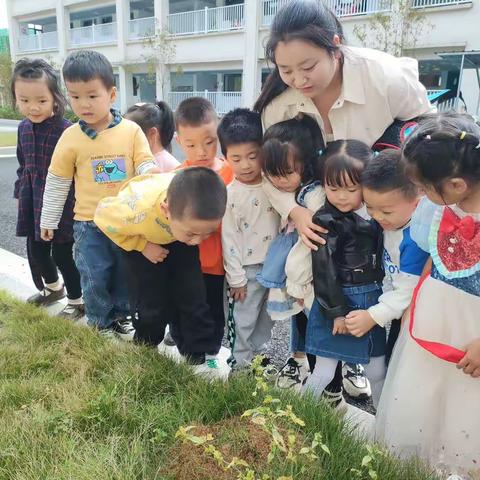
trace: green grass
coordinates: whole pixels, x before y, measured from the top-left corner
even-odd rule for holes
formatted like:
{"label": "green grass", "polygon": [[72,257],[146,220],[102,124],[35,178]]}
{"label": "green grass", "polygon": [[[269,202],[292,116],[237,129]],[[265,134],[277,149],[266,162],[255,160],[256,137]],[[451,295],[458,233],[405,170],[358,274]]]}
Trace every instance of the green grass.
{"label": "green grass", "polygon": [[[17,480],[51,479],[56,480],[125,480],[156,479],[175,480],[165,470],[165,465],[176,454],[174,434],[180,426],[195,424],[211,424],[240,414],[256,405],[251,393],[255,386],[250,378],[240,376],[225,384],[209,384],[193,376],[187,368],[176,365],[161,357],[152,349],[108,341],[88,328],[71,325],[66,321],[50,317],[40,310],[16,301],[0,292],[0,479]],[[332,480],[353,480],[350,468],[359,466],[365,453],[363,440],[352,435],[339,419],[323,407],[298,398],[293,402],[295,413],[305,420],[304,436],[308,439],[320,431],[333,455],[322,457],[302,475],[298,473],[293,478]],[[416,464],[405,464],[391,458],[382,458],[377,470],[379,480],[434,479],[426,470]],[[273,462],[264,473],[279,476],[284,465],[280,462]]]}
{"label": "green grass", "polygon": [[16,146],[17,140],[17,134],[13,132],[1,132],[0,135],[0,147],[12,146]]}

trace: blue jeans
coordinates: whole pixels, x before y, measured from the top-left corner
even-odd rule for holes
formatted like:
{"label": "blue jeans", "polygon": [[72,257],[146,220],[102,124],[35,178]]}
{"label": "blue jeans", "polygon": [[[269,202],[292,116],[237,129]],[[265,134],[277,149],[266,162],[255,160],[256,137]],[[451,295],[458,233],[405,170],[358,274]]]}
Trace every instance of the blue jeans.
{"label": "blue jeans", "polygon": [[[346,362],[364,364],[368,364],[371,357],[377,357],[385,355],[386,349],[386,333],[385,329],[377,325],[361,338],[350,335],[332,335],[333,321],[325,316],[322,308],[316,300],[313,305],[308,319],[305,346],[305,352],[318,356],[337,359]],[[350,310],[364,310],[377,303],[382,291],[380,285],[373,283],[365,285],[346,287],[342,288]]]}
{"label": "blue jeans", "polygon": [[81,283],[87,318],[90,325],[100,329],[109,328],[117,317],[129,315],[129,308],[127,284],[122,251],[108,237],[103,234],[92,221],[74,221],[74,236],[75,246],[74,251],[75,261],[81,277]]}

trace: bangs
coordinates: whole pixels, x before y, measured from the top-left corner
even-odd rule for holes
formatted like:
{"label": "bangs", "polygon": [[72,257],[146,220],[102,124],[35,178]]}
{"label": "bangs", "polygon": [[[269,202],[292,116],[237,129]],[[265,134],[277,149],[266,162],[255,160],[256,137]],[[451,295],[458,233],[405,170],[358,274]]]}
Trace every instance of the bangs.
{"label": "bangs", "polygon": [[324,165],[324,173],[323,177],[325,186],[326,185],[339,188],[346,188],[349,180],[353,184],[361,184],[361,176],[364,166],[361,162],[350,157],[346,157],[343,155],[336,155],[328,158]]}
{"label": "bangs", "polygon": [[262,169],[266,176],[277,177],[285,177],[291,172],[292,166],[289,161],[289,156],[291,151],[287,142],[282,142],[274,138],[272,138],[263,143],[261,151]]}

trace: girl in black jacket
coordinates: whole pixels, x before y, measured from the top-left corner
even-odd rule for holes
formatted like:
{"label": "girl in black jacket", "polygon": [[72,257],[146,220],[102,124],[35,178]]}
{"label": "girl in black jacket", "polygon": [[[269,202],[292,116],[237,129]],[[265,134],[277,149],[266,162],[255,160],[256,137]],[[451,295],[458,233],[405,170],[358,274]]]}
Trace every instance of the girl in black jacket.
{"label": "girl in black jacket", "polygon": [[306,352],[316,356],[316,366],[303,388],[318,397],[333,378],[338,361],[366,364],[366,375],[371,380],[374,396],[381,387],[385,374],[385,330],[377,325],[361,338],[350,335],[345,324],[345,316],[352,310],[365,309],[376,303],[381,293],[381,282],[383,277],[382,258],[382,235],[380,227],[368,217],[364,206],[360,178],[361,172],[373,153],[364,143],[354,140],[341,140],[329,143],[323,155],[322,176],[327,199],[324,206],[316,212],[313,218],[315,223],[327,229],[328,233],[323,235],[327,244],[312,253],[312,264],[315,299],[309,317],[306,336]]}

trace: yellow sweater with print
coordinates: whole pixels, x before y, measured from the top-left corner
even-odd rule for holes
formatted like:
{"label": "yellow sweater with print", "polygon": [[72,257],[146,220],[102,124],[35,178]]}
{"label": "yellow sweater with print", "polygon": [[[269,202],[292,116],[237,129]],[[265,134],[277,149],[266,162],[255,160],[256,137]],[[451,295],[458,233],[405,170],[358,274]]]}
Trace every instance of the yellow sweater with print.
{"label": "yellow sweater with print", "polygon": [[139,126],[130,120],[123,119],[119,124],[99,132],[95,139],[89,138],[81,129],[78,123],[66,129],[56,145],[49,168],[49,172],[58,177],[74,179],[75,185],[75,220],[84,221],[92,221],[98,202],[104,197],[116,195],[124,183],[135,175],[136,171],[141,164],[152,160],[153,156],[146,138]]}
{"label": "yellow sweater with print", "polygon": [[158,244],[167,244],[175,241],[170,228],[168,220],[162,210],[161,205],[165,201],[169,184],[174,176],[171,172],[163,174],[148,174],[135,177],[126,183],[121,189],[117,196],[105,198],[99,202],[94,218],[95,223],[105,235],[109,237],[112,241],[126,251],[136,250],[142,252],[147,242]]}

